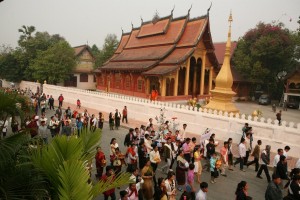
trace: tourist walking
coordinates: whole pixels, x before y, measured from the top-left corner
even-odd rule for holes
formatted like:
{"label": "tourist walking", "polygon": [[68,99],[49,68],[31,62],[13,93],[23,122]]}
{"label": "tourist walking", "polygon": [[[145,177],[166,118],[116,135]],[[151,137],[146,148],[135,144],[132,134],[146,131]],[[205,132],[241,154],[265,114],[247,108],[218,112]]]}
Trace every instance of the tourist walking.
{"label": "tourist walking", "polygon": [[195,164],[194,172],[197,176],[197,182],[200,183],[201,183],[202,166],[201,162],[202,158],[202,155],[200,147],[196,147],[195,149],[194,156],[194,166]]}
{"label": "tourist walking", "polygon": [[259,166],[259,159],[260,151],[260,147],[262,143],[262,142],[263,141],[259,140],[258,139],[257,144],[254,149],[251,155],[252,156],[254,157],[254,160],[248,163],[247,162],[247,167],[253,164],[255,164],[255,170],[257,173]]}
{"label": "tourist walking", "polygon": [[177,183],[179,187],[178,188],[179,191],[182,191],[182,189],[181,187],[185,185],[186,179],[186,170],[188,169],[189,165],[189,164],[184,158],[184,154],[182,150],[179,150],[177,158],[176,176]]}
{"label": "tourist walking", "polygon": [[221,169],[221,175],[227,177],[227,174],[226,176],[225,169],[227,165],[228,167],[228,142],[226,141],[225,140],[224,145],[221,149],[220,151],[222,164]]}
{"label": "tourist walking", "polygon": [[64,98],[62,94],[60,94],[60,96],[58,98],[59,103],[59,107],[62,107],[63,106],[63,102]]}
{"label": "tourist walking", "polygon": [[115,127],[117,131],[120,125],[121,117],[121,113],[117,110],[119,109],[116,109],[114,117],[115,117]]}
{"label": "tourist walking", "polygon": [[51,109],[54,110],[54,98],[52,96],[51,94],[50,97],[48,101],[50,111]]}
{"label": "tourist walking", "polygon": [[278,150],[277,148],[277,153],[274,158],[273,161],[273,173],[277,173],[276,172],[277,165],[280,160],[280,156],[283,155],[283,149],[279,148]]}
{"label": "tourist walking", "polygon": [[239,157],[234,164],[234,166],[239,163],[240,163],[240,170],[244,172],[246,171],[243,168],[244,163],[244,159],[246,155],[246,149],[245,142],[245,138],[241,138],[241,142],[240,142],[238,151],[239,153]]}
{"label": "tourist walking", "polygon": [[153,178],[155,188],[157,185],[155,174],[157,168],[159,163],[161,162],[161,160],[157,145],[153,145],[153,149],[150,153],[149,155],[151,163],[151,167],[152,167],[154,173]]}
{"label": "tourist walking", "polygon": [[169,171],[167,175],[167,179],[165,181],[166,191],[167,189],[168,200],[176,200],[176,188],[175,177],[175,173],[173,171]]}
{"label": "tourist walking", "polygon": [[208,184],[205,182],[201,182],[200,185],[200,189],[198,193],[197,192],[195,200],[207,200]]}
{"label": "tourist walking", "polygon": [[300,175],[298,174],[293,177],[291,182],[289,186],[288,187],[288,194],[286,198],[288,199],[286,200],[299,200],[300,198]]}
{"label": "tourist walking", "polygon": [[267,181],[270,182],[271,180],[269,173],[268,166],[270,162],[270,151],[271,147],[270,145],[266,145],[266,148],[262,151],[261,156],[261,164],[256,176],[258,178],[262,179],[261,174],[264,169],[265,174],[267,178]]}
{"label": "tourist walking", "polygon": [[265,193],[265,200],[283,200],[283,197],[281,189],[279,187],[280,182],[281,184],[281,180],[280,178],[277,174],[273,174],[272,177],[272,181],[269,183]]}
{"label": "tourist walking", "polygon": [[279,111],[276,115],[276,119],[278,120],[278,125],[281,125],[282,116],[282,112],[280,109]]}
{"label": "tourist walking", "polygon": [[152,181],[154,174],[153,169],[152,169],[150,160],[148,159],[146,162],[146,163],[141,172],[144,182],[142,186],[142,189],[144,197],[145,200],[151,200],[153,197],[153,188]]}
{"label": "tourist walking", "polygon": [[286,157],[283,155],[280,156],[280,160],[277,164],[276,173],[280,178],[282,180],[280,186],[282,190],[283,188],[284,183],[285,185],[286,180],[288,180],[287,169],[286,164],[287,160],[286,162]]}
{"label": "tourist walking", "polygon": [[106,160],[105,155],[102,150],[101,147],[98,146],[96,149],[97,151],[95,158],[96,168],[97,172],[96,173],[96,177],[101,177],[103,174],[104,167],[106,166]]}
{"label": "tourist walking", "polygon": [[127,117],[128,115],[127,106],[124,106],[122,113],[122,123],[124,123],[124,119],[127,125],[128,122],[128,118]]}
{"label": "tourist walking", "polygon": [[233,171],[233,167],[232,169],[233,164],[233,160],[232,145],[232,138],[229,138],[228,141],[228,170],[229,170]]}

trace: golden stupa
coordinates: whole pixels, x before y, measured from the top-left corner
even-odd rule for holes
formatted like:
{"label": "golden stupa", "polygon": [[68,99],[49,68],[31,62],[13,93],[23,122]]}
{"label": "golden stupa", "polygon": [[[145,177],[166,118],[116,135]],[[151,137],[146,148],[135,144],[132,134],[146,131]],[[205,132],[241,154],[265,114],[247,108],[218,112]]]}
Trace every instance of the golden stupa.
{"label": "golden stupa", "polygon": [[212,99],[210,101],[205,107],[205,108],[210,109],[217,110],[230,113],[230,112],[234,113],[238,113],[239,111],[233,103],[232,98],[236,93],[232,91],[233,79],[231,71],[230,63],[231,43],[231,22],[233,21],[232,16],[231,12],[228,20],[229,24],[228,38],[227,40],[225,52],[224,61],[220,71],[216,78],[216,84],[215,88],[211,91],[212,95]]}

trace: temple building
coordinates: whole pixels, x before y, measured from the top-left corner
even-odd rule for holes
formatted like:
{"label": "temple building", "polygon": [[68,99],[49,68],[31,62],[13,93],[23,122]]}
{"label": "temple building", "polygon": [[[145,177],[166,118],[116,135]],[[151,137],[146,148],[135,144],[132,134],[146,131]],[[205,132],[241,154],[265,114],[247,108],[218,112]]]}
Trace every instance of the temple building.
{"label": "temple building", "polygon": [[184,17],[173,18],[173,10],[170,15],[162,18],[157,17],[150,21],[145,22],[141,21],[141,26],[137,28],[132,28],[131,32],[127,33],[123,33],[118,47],[111,59],[94,71],[97,77],[97,89],[117,93],[140,97],[149,98],[154,90],[158,93],[157,100],[185,100],[192,97],[203,98],[211,96],[210,91],[213,87],[213,81],[216,76],[215,71],[218,71],[219,64],[215,54],[210,31],[209,14],[199,17],[191,19],[189,13]]}
{"label": "temple building", "polygon": [[70,79],[64,82],[64,86],[71,87],[76,87],[80,89],[88,89],[95,90],[96,88],[96,78],[93,72],[95,63],[95,59],[88,45],[80,45],[82,46],[73,47],[75,52],[75,56],[77,61],[77,65],[76,65],[74,70],[73,71],[70,75]]}

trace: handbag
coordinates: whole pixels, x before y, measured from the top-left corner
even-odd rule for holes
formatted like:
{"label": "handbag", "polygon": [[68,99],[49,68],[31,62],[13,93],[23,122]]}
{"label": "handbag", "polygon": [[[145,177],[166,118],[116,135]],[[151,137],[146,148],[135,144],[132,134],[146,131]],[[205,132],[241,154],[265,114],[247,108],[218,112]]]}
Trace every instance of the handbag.
{"label": "handbag", "polygon": [[113,161],[113,166],[121,166],[121,160],[117,159]]}

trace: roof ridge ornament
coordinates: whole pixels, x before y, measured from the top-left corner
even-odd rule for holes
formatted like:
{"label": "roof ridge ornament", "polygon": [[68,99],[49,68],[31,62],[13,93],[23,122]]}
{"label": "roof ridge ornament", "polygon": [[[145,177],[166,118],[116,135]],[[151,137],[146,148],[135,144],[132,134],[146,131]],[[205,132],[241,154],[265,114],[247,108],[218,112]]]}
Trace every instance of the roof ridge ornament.
{"label": "roof ridge ornament", "polygon": [[134,29],[134,26],[132,22],[131,23],[132,29]]}
{"label": "roof ridge ornament", "polygon": [[158,22],[160,18],[159,15],[158,11],[156,9],[156,11],[153,17],[152,22],[154,24]]}
{"label": "roof ridge ornament", "polygon": [[143,24],[143,20],[142,16],[140,16],[141,22],[141,24]]}
{"label": "roof ridge ornament", "polygon": [[188,11],[188,16],[190,13],[191,8],[192,10],[192,3],[191,6]]}
{"label": "roof ridge ornament", "polygon": [[122,34],[124,34],[124,31],[122,27],[121,28]]}
{"label": "roof ridge ornament", "polygon": [[173,9],[171,11],[171,16],[173,16],[173,12],[175,8],[175,4],[174,3]]}
{"label": "roof ridge ornament", "polygon": [[207,15],[209,15],[209,12],[212,6],[212,2],[211,2],[210,6],[207,10]]}

